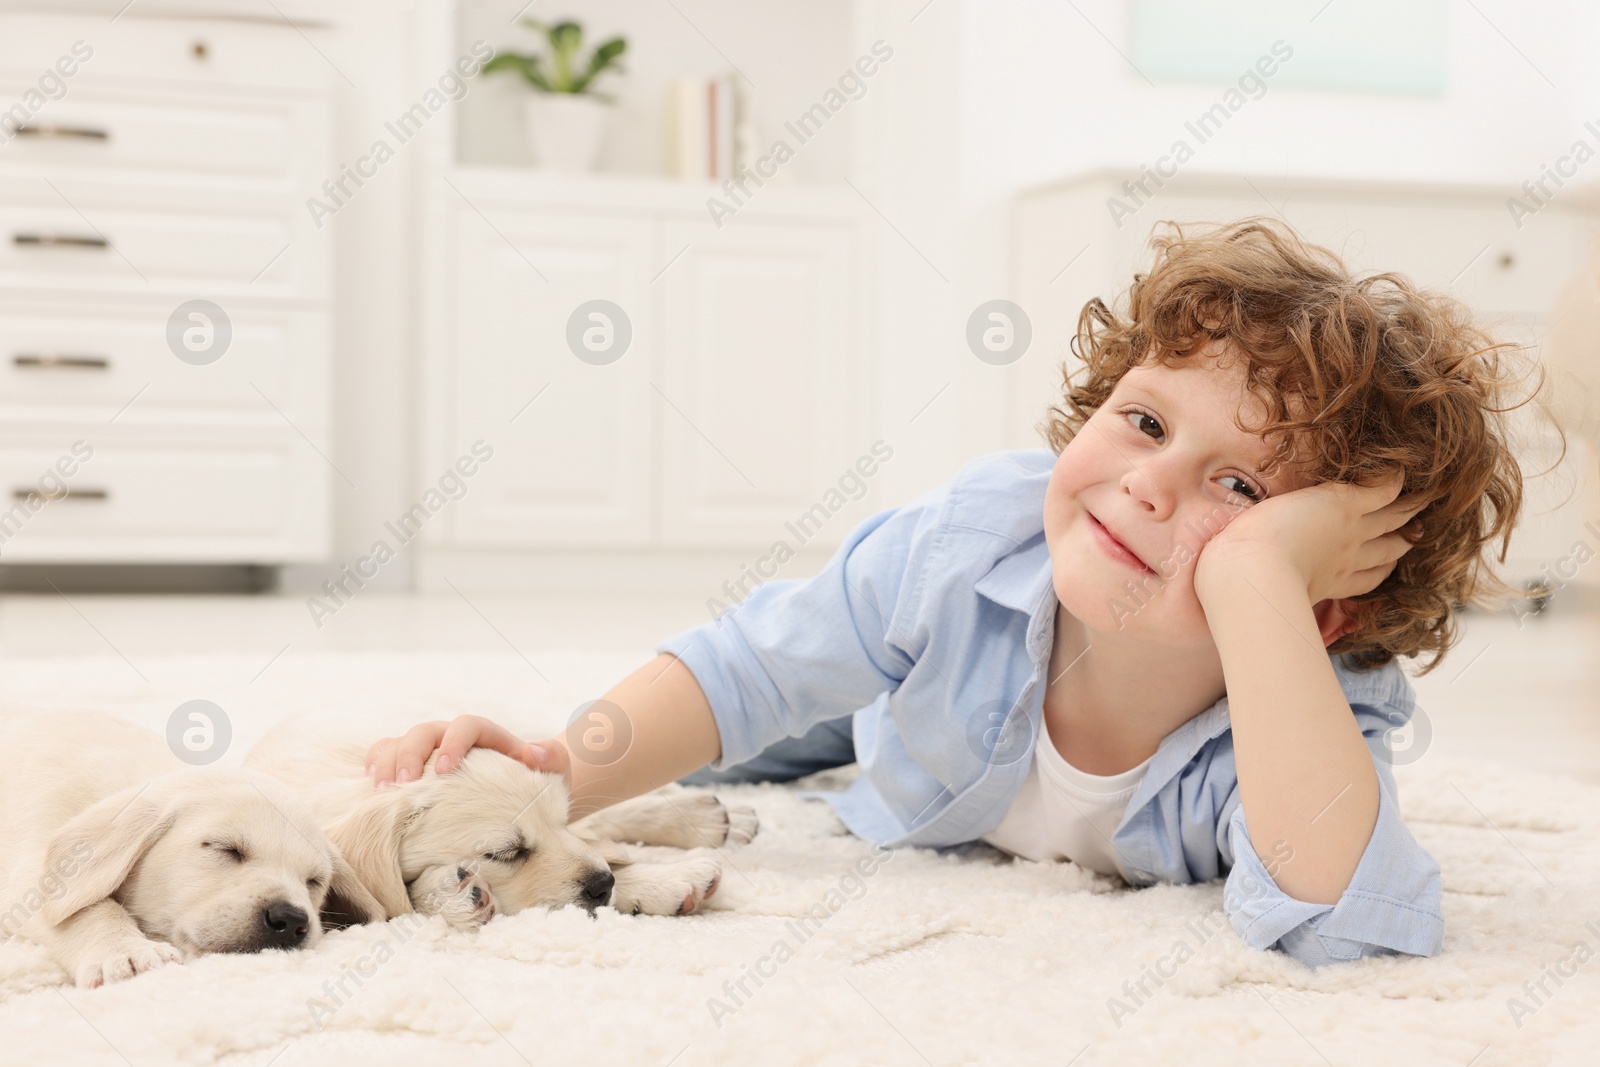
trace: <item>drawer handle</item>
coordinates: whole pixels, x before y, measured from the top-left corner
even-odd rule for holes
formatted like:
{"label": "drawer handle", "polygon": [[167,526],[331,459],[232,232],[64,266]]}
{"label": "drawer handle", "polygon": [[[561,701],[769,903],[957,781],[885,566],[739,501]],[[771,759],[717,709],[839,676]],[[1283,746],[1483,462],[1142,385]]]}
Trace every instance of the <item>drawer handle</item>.
{"label": "drawer handle", "polygon": [[51,234],[18,233],[13,235],[13,244],[20,246],[63,247],[75,247],[101,249],[109,247],[108,241],[104,237],[94,236]]}
{"label": "drawer handle", "polygon": [[16,136],[25,136],[54,139],[75,139],[105,141],[110,138],[106,130],[93,128],[45,125],[22,125],[15,130]]}
{"label": "drawer handle", "polygon": [[36,488],[15,488],[12,495],[15,500],[23,501],[36,497],[41,497],[48,501],[74,499],[101,501],[108,499],[108,492],[103,489],[79,489],[65,488],[49,493],[42,493]]}
{"label": "drawer handle", "polygon": [[47,353],[37,354],[17,354],[13,356],[13,362],[16,367],[39,368],[59,368],[105,370],[109,368],[110,362],[106,357]]}

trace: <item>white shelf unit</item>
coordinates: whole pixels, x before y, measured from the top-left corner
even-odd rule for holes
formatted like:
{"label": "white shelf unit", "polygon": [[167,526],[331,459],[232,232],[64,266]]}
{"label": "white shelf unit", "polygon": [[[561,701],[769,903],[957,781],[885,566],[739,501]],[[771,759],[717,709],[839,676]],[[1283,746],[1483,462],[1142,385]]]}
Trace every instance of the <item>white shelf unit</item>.
{"label": "white shelf unit", "polygon": [[[721,72],[729,65],[678,13],[638,0],[602,0],[581,15],[590,45],[619,32],[631,40],[626,75],[606,87],[619,98],[598,172],[573,176],[525,167],[520,104],[528,89],[506,77],[486,78],[428,133],[432,147],[418,182],[421,217],[420,441],[414,480],[429,486],[479,438],[496,449],[463,494],[422,531],[415,574],[420,589],[610,590],[677,595],[711,594],[782,539],[800,557],[783,572],[797,575],[819,566],[853,525],[880,505],[874,482],[802,540],[789,532],[872,447],[879,399],[873,287],[876,230],[867,205],[845,183],[855,142],[852,116],[845,115],[718,226],[707,200],[728,197],[720,185],[667,177],[667,88],[674,78]],[[857,9],[847,0],[776,15],[808,42],[804,51],[758,58],[757,143],[764,152],[786,118],[804,111],[854,61]],[[434,23],[436,46],[417,60],[419,74],[441,67],[482,37],[499,51],[530,48],[534,38],[497,14],[462,6]],[[579,359],[566,342],[569,319],[580,304],[603,298],[623,308],[633,331],[625,356],[602,366]],[[744,58],[777,39],[746,7],[713,4],[723,50]]]}
{"label": "white shelf unit", "polygon": [[[424,362],[427,431],[421,476],[429,483],[481,438],[496,450],[460,501],[425,533],[425,544],[442,552],[520,553],[534,584],[552,580],[550,568],[617,568],[614,552],[737,552],[769,549],[833,482],[870,448],[871,379],[867,344],[862,207],[846,192],[812,189],[769,190],[718,229],[706,209],[708,185],[632,176],[565,176],[499,168],[454,168],[433,203],[435,237]],[[633,338],[622,358],[602,366],[580,359],[568,343],[569,319],[590,300],[610,300],[627,315]],[[843,518],[826,524],[807,545],[814,552],[836,544],[848,528]]]}

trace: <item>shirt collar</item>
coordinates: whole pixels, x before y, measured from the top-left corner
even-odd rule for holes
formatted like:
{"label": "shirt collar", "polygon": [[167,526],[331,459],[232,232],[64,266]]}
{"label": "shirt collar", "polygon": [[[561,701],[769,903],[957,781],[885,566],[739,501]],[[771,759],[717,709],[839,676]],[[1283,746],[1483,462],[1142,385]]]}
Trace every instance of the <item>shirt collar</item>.
{"label": "shirt collar", "polygon": [[1032,616],[1040,606],[1043,597],[1052,587],[1052,573],[1047,543],[1042,532],[998,560],[974,585],[975,591],[998,605]]}

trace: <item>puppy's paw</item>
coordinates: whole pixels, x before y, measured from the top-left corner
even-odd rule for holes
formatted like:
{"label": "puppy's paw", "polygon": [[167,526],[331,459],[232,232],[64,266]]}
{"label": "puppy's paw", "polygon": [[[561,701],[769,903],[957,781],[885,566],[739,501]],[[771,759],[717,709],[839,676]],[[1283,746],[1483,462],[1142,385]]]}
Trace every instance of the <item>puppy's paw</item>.
{"label": "puppy's paw", "polygon": [[466,930],[475,929],[491,920],[497,912],[495,902],[487,881],[477,872],[464,865],[451,867],[437,867],[426,871],[410,884],[408,894],[416,911],[425,915],[441,915],[452,928]]}
{"label": "puppy's paw", "polygon": [[729,826],[726,843],[732,845],[750,844],[759,829],[759,819],[754,808],[743,805],[730,805],[726,807],[729,820]]}
{"label": "puppy's paw", "polygon": [[97,962],[85,963],[79,967],[75,976],[75,983],[80,988],[97,988],[103,985],[126,980],[169,963],[182,964],[182,954],[170,943],[145,939],[136,939],[127,942],[116,951]]}
{"label": "puppy's paw", "polygon": [[723,863],[710,849],[696,849],[686,854],[683,859],[665,863],[636,862],[617,871],[612,906],[621,913],[676,916],[691,914],[714,894],[720,883]]}
{"label": "puppy's paw", "polygon": [[687,843],[681,847],[736,845],[749,844],[757,832],[759,821],[753,808],[741,805],[735,806],[726,805],[713,794],[690,795],[675,803],[699,840]]}

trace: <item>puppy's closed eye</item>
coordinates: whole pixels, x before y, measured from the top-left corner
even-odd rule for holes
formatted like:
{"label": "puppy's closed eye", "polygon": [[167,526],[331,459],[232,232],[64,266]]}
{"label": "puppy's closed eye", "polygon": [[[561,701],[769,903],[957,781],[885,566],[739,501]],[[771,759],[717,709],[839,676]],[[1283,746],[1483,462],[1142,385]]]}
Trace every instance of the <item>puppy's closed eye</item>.
{"label": "puppy's closed eye", "polygon": [[505,849],[482,853],[482,859],[505,863],[523,863],[532,855],[532,850],[522,846],[514,846]]}
{"label": "puppy's closed eye", "polygon": [[243,863],[247,856],[242,849],[232,844],[207,841],[203,843],[203,847],[213,849],[237,862]]}

